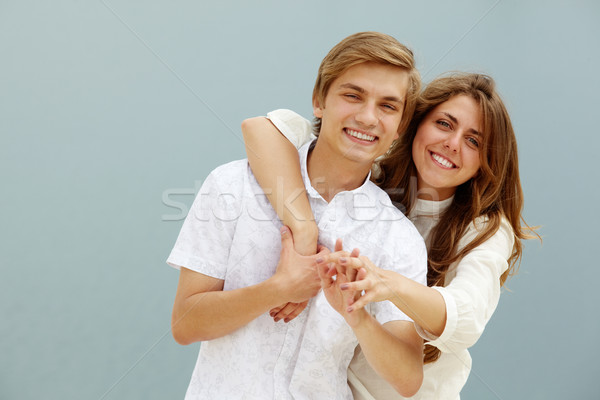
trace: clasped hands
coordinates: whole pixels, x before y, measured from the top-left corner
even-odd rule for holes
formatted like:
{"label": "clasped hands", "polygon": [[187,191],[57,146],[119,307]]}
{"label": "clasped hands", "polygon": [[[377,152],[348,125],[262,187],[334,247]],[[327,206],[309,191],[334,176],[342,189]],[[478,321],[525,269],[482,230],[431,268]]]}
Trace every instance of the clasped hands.
{"label": "clasped hands", "polygon": [[276,323],[281,320],[288,322],[294,319],[306,308],[309,299],[317,294],[322,288],[330,305],[343,316],[351,326],[359,321],[361,314],[356,312],[372,301],[381,301],[385,285],[381,285],[382,281],[382,275],[385,271],[378,268],[366,257],[360,256],[358,248],[348,252],[343,250],[343,244],[341,239],[337,239],[333,253],[324,246],[319,246],[317,255],[311,256],[302,256],[295,251],[292,235],[289,229],[285,226],[281,228],[282,244],[280,259],[276,273],[288,281],[289,294],[290,302],[270,310],[270,315]]}

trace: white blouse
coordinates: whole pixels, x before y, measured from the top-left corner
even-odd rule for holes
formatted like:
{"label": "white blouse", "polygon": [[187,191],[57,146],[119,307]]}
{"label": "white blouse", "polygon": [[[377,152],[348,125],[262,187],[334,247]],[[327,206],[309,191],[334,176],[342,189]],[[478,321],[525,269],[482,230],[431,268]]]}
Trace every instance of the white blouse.
{"label": "white blouse", "polygon": [[[503,219],[497,232],[485,242],[470,252],[458,262],[451,265],[445,279],[444,287],[432,287],[441,293],[446,304],[446,323],[442,336],[436,337],[415,324],[417,332],[432,345],[441,350],[441,356],[437,361],[425,365],[423,383],[418,393],[410,399],[429,399],[452,400],[460,398],[460,392],[466,381],[471,369],[471,358],[467,349],[477,342],[497,306],[501,290],[500,285],[500,277],[506,271],[514,243],[513,231],[507,220]],[[348,379],[355,398],[361,400],[404,399],[383,379],[374,372],[358,348],[348,370]],[[268,119],[293,143],[303,143],[311,139],[312,129],[310,122],[290,110],[277,110],[268,114]],[[430,232],[439,220],[441,213],[453,202],[452,198],[439,202],[418,199],[409,217],[424,238],[428,248]],[[459,250],[472,241],[485,226],[486,220],[481,218],[470,225],[459,244]]]}

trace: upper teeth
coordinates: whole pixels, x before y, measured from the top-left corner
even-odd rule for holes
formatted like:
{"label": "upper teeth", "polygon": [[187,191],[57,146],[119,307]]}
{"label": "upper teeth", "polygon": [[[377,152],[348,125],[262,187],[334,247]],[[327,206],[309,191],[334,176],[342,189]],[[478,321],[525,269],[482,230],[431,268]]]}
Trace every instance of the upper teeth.
{"label": "upper teeth", "polygon": [[449,161],[446,159],[434,153],[433,152],[432,156],[435,160],[444,166],[450,168],[454,167],[454,164]]}
{"label": "upper teeth", "polygon": [[373,141],[377,138],[374,136],[372,136],[364,134],[363,133],[348,129],[347,128],[347,133],[351,136],[364,140],[371,141]]}

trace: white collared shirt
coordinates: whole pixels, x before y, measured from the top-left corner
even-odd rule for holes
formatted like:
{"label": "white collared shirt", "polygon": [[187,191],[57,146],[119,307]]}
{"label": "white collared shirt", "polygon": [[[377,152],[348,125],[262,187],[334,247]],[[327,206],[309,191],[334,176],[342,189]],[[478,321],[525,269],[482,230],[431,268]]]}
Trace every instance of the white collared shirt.
{"label": "white collared shirt", "polygon": [[[358,342],[351,329],[320,292],[297,318],[288,323],[276,322],[266,313],[229,335],[202,343],[185,399],[352,399],[347,382],[347,368]],[[184,223],[176,243],[167,261],[173,268],[183,267],[224,280],[224,290],[231,290],[256,284],[265,280],[274,274],[280,255],[280,221],[254,177],[245,159],[218,167],[206,179]],[[393,206],[388,196],[368,179],[356,190],[338,193],[328,204],[310,184],[306,171],[306,162],[309,146],[305,145],[299,152],[304,180],[315,217],[319,227],[319,243],[333,250],[336,238],[342,238],[346,249],[358,248],[380,267],[394,270],[421,283],[426,280],[426,252],[424,242],[411,222]],[[370,311],[381,324],[394,320],[410,320],[390,302],[370,304]]]}

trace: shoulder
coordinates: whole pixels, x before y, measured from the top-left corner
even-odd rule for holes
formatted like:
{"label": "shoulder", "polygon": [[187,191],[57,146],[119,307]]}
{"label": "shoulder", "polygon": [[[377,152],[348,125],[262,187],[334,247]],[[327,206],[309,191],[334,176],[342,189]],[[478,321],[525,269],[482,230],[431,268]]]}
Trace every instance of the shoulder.
{"label": "shoulder", "polygon": [[376,199],[379,204],[383,206],[387,206],[384,208],[391,213],[404,216],[404,215],[398,208],[394,206],[387,192],[369,180],[369,181],[365,183],[365,191],[369,197]]}
{"label": "shoulder", "polygon": [[[212,171],[202,187],[200,195],[204,196],[212,200],[212,204],[218,209],[229,210],[231,218],[235,218],[245,215],[252,219],[257,225],[261,221],[278,221],[277,216],[266,195],[253,174],[247,159],[242,159],[223,164]],[[220,214],[226,211],[219,211]]]}
{"label": "shoulder", "polygon": [[[485,250],[494,251],[500,253],[508,259],[512,253],[515,238],[513,229],[509,221],[503,216],[501,216],[499,226],[492,236],[474,250]],[[489,228],[490,224],[489,218],[487,216],[483,216],[476,219],[468,226],[466,231],[461,240],[459,247],[462,248],[475,239],[487,229]]]}
{"label": "shoulder", "polygon": [[369,181],[366,185],[365,189],[366,189],[368,197],[372,199],[372,203],[376,204],[379,213],[378,217],[379,221],[387,222],[389,225],[399,229],[406,229],[420,238],[420,235],[408,217],[399,209],[395,206],[385,191],[372,182]]}
{"label": "shoulder", "polygon": [[248,168],[248,159],[242,159],[229,162],[221,165],[212,170],[209,175],[213,179],[218,179],[218,180],[230,177],[242,177],[247,174]]}
{"label": "shoulder", "polygon": [[[473,235],[482,233],[489,227],[490,221],[488,216],[482,216],[477,218],[471,223],[467,229],[469,233]],[[506,236],[513,237],[514,233],[511,224],[505,216],[500,216],[500,223],[498,228],[494,234],[494,236]]]}
{"label": "shoulder", "polygon": [[212,207],[223,208],[239,208],[249,190],[248,188],[252,186],[251,181],[252,177],[250,168],[246,159],[229,162],[219,166],[211,171],[203,183],[196,197],[195,203],[199,202],[202,207],[207,207],[212,203]]}
{"label": "shoulder", "polygon": [[214,187],[235,193],[242,191],[248,181],[252,177],[252,173],[246,158],[241,160],[236,160],[219,166],[212,170],[206,178],[204,186]]}

